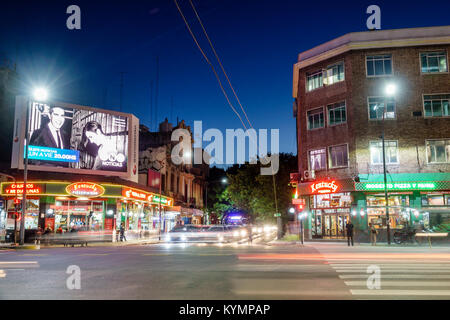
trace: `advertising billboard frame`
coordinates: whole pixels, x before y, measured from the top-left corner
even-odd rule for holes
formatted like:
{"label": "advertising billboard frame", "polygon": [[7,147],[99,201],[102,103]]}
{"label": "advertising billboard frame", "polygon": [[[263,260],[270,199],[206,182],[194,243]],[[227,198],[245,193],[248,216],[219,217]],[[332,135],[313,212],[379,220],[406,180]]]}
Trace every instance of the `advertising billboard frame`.
{"label": "advertising billboard frame", "polygon": [[[68,109],[81,110],[88,111],[127,118],[128,131],[127,154],[127,171],[101,170],[87,169],[53,166],[40,165],[34,164],[29,159],[28,166],[28,170],[39,171],[59,172],[79,174],[84,174],[104,176],[116,176],[134,182],[138,182],[138,159],[139,137],[139,119],[132,114],[80,105],[69,103],[53,101],[47,101],[43,104],[50,106],[57,106]],[[30,100],[25,96],[17,96],[16,98],[12,154],[11,161],[11,168],[23,170],[24,168],[25,132],[27,112],[27,108],[31,107],[34,101]]]}

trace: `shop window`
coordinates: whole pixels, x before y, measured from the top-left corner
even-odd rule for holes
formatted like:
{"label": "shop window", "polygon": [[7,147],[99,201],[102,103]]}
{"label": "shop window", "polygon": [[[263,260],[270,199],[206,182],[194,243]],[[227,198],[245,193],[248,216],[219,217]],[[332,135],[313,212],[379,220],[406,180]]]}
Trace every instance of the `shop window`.
{"label": "shop window", "polygon": [[347,143],[343,145],[333,146],[329,147],[329,166],[330,168],[334,168],[347,167],[348,165],[348,148]]}
{"label": "shop window", "polygon": [[331,126],[340,124],[345,123],[346,123],[346,106],[345,102],[339,102],[341,103],[337,103],[330,105],[329,104],[327,108],[328,110],[328,122]]}
{"label": "shop window", "polygon": [[447,205],[449,204],[448,200],[449,200],[450,195],[438,194],[428,194],[426,195],[422,195],[422,205],[425,206],[440,206]]}
{"label": "shop window", "polygon": [[[385,141],[385,158],[386,164],[399,164],[398,157],[398,145],[397,141]],[[370,141],[370,148],[371,164],[378,165],[383,163],[382,156],[383,152],[382,145],[382,141]]]}
{"label": "shop window", "polygon": [[311,196],[310,203],[311,203],[313,208],[331,208],[350,207],[352,202],[350,193],[335,193],[337,194],[333,194],[315,195]]}
{"label": "shop window", "polygon": [[450,161],[450,139],[448,140],[427,140],[426,143],[427,157],[428,163],[449,163]]}
{"label": "shop window", "polygon": [[311,110],[307,112],[308,126],[308,130],[316,129],[325,127],[324,126],[324,113],[323,108],[319,108],[317,109]]}
{"label": "shop window", "polygon": [[368,77],[383,76],[388,76],[392,75],[392,55],[389,54],[387,55],[366,56],[366,61],[367,75]]}
{"label": "shop window", "polygon": [[445,51],[441,51],[439,52],[426,52],[420,54],[421,62],[421,69],[422,73],[443,73],[448,72],[447,59],[447,55]]}
{"label": "shop window", "polygon": [[[376,207],[380,206],[382,207],[386,206],[385,195],[367,195],[366,198],[366,203],[368,207]],[[409,196],[395,195],[392,195],[388,196],[389,206],[409,206]]]}
{"label": "shop window", "polygon": [[312,150],[309,152],[310,164],[310,169],[316,171],[321,170],[325,170],[326,168],[326,149],[324,148],[322,149]]}
{"label": "shop window", "polygon": [[368,97],[369,119],[372,120],[378,120],[387,119],[395,119],[396,116],[395,111],[395,99],[392,97]]}
{"label": "shop window", "polygon": [[424,95],[424,111],[425,117],[446,117],[450,116],[450,94],[443,94],[441,95]]}

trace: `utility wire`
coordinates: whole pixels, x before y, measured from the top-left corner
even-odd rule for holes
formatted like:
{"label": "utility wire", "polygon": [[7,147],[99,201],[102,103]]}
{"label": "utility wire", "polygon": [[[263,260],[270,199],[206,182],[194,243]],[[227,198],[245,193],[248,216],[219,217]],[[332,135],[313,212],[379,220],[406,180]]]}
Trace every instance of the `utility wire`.
{"label": "utility wire", "polygon": [[174,2],[178,10],[184,21],[187,28],[198,48],[202,54],[207,63],[209,64],[213,72],[226,99],[229,105],[238,117],[245,129],[247,130],[247,128],[241,117],[232,104],[227,94],[214,67],[202,49],[191,29],[190,26],[176,0],[174,0]]}
{"label": "utility wire", "polygon": [[204,26],[192,1],[193,0],[189,0],[191,6],[200,24],[203,31],[217,60],[223,72],[232,91],[236,99],[239,104],[241,109],[245,116],[245,117],[250,125],[251,128],[253,128],[252,124],[249,119],[232,85],[230,80],[216,51]]}

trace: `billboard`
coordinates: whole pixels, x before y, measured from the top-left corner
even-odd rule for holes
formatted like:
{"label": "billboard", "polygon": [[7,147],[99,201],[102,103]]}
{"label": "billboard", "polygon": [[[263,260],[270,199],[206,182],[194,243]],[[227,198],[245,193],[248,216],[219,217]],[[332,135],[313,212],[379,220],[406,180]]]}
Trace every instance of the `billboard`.
{"label": "billboard", "polygon": [[137,157],[139,120],[131,114],[123,113],[64,103],[54,102],[44,103],[29,101],[24,97],[17,97],[12,162],[12,168],[23,168],[25,153],[25,130],[27,111],[28,106],[29,143],[28,148],[28,169],[36,170],[104,175],[114,175],[137,182]]}

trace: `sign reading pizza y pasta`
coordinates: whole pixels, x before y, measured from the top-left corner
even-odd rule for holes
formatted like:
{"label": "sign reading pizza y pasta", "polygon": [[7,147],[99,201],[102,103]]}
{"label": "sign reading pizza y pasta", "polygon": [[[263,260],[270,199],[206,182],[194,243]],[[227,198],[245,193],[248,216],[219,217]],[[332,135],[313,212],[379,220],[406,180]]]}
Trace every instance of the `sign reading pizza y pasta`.
{"label": "sign reading pizza y pasta", "polygon": [[132,134],[134,127],[139,126],[137,118],[130,114],[104,110],[64,103],[40,103],[26,100],[22,97],[18,97],[16,103],[16,116],[13,149],[12,167],[22,168],[21,160],[26,156],[25,139],[25,132],[20,129],[25,127],[26,110],[28,105],[29,137],[28,150],[29,168],[39,170],[100,174],[109,175],[113,174],[136,181],[137,175],[131,155],[134,147],[138,144],[138,137]]}

